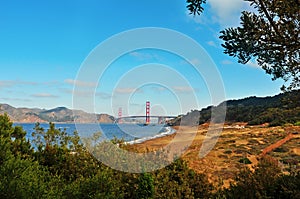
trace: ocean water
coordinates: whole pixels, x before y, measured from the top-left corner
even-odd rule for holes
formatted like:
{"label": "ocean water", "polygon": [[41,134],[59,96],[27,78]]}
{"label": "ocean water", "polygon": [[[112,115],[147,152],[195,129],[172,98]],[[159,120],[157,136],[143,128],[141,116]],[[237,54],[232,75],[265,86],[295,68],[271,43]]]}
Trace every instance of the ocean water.
{"label": "ocean water", "polygon": [[[92,136],[95,132],[102,132],[102,140],[110,140],[114,138],[122,139],[126,142],[130,144],[143,142],[147,140],[156,138],[171,134],[176,131],[169,126],[167,126],[156,124],[158,125],[149,124],[151,125],[127,124],[85,124],[63,123],[58,123],[54,125],[58,129],[64,130],[65,129],[67,133],[71,134],[75,131],[77,131],[80,137],[84,138]],[[14,123],[14,126],[22,126],[27,133],[27,138],[32,141],[32,132],[34,132],[35,123]],[[41,127],[45,129],[46,132],[49,128],[49,124],[40,124]]]}

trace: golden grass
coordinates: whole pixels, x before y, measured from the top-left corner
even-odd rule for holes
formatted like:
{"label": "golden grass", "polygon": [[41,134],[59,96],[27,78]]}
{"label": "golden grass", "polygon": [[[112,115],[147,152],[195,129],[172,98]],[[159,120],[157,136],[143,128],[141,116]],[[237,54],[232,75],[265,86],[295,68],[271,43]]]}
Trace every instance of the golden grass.
{"label": "golden grass", "polygon": [[[199,152],[206,134],[208,130],[207,125],[202,125],[197,128],[185,127],[174,127],[178,130],[175,134],[151,140],[146,141],[142,143],[133,145],[129,148],[140,152],[151,151],[156,151],[173,144],[175,149],[188,144],[189,146],[181,157],[188,162],[189,167],[198,172],[207,174],[211,182],[218,183],[221,179],[226,187],[227,187],[241,167],[246,167],[252,168],[258,163],[258,159],[262,154],[263,149],[273,144],[286,137],[289,133],[297,131],[300,132],[300,127],[260,127],[238,128],[234,128],[228,127],[224,128],[219,138],[217,143],[211,151],[203,158],[199,158]],[[293,139],[284,143],[284,146],[289,148],[289,142],[292,142],[290,152],[284,155],[289,155],[292,151],[294,155],[300,156],[300,149],[299,142],[294,142]],[[238,162],[242,158],[247,158],[253,163],[246,165]],[[273,152],[268,153],[275,158]]]}

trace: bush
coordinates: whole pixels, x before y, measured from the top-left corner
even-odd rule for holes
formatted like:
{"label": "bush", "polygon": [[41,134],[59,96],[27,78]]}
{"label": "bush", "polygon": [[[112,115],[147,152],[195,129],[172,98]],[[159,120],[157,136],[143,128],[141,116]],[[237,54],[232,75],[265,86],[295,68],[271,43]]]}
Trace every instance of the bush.
{"label": "bush", "polygon": [[252,162],[247,158],[242,158],[238,161],[241,163],[246,164],[251,164]]}
{"label": "bush", "polygon": [[286,123],[286,122],[279,119],[276,119],[274,120],[269,123],[269,127],[281,126]]}
{"label": "bush", "polygon": [[276,163],[270,158],[265,157],[260,160],[258,164],[255,168],[254,172],[250,170],[250,169],[246,167],[239,171],[235,179],[235,183],[231,183],[230,187],[224,191],[224,198],[278,198],[275,191],[276,189],[275,185],[280,176],[280,169]]}
{"label": "bush", "polygon": [[279,147],[277,148],[272,151],[277,152],[278,152],[282,153],[290,151],[285,147]]}
{"label": "bush", "polygon": [[232,154],[232,150],[227,150],[223,152],[225,153],[223,154]]}

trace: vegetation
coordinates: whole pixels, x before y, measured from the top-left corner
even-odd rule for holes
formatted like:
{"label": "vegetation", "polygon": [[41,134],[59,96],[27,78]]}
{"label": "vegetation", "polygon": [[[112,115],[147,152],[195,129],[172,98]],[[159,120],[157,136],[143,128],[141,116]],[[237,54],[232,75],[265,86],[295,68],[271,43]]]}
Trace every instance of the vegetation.
{"label": "vegetation", "polygon": [[[267,123],[271,126],[278,126],[286,124],[298,124],[300,120],[300,90],[295,90],[293,91],[287,92],[271,97],[265,97],[261,98],[255,97],[250,97],[238,100],[229,100],[225,102],[227,106],[226,115],[225,121],[229,123],[234,122],[246,122],[250,125],[257,125]],[[210,106],[203,109],[200,112],[199,124],[202,124],[211,120],[211,110],[216,107]],[[183,117],[195,115],[198,117],[199,113],[195,114],[199,110],[193,110]],[[178,118],[173,121],[174,125],[179,125],[181,120],[182,119]],[[215,121],[218,122],[218,120]]]}
{"label": "vegetation", "polygon": [[241,163],[246,164],[251,164],[251,161],[247,158],[242,158],[238,161]]}
{"label": "vegetation", "polygon": [[283,175],[280,170],[276,162],[271,159],[267,157],[262,159],[256,167],[254,171],[251,171],[246,167],[240,171],[236,177],[235,182],[231,184],[229,188],[224,190],[223,194],[225,195],[225,198],[299,198],[300,190],[295,187],[299,187],[300,183],[300,177],[299,173],[290,175]]}
{"label": "vegetation", "polygon": [[277,165],[269,159],[262,159],[253,172],[244,168],[237,174],[236,181],[231,184],[229,188],[224,189],[220,186],[214,187],[208,180],[206,174],[197,173],[189,168],[184,160],[180,158],[176,160],[165,168],[148,173],[126,173],[114,170],[97,161],[82,145],[77,134],[69,135],[63,130],[55,129],[54,124],[50,123],[50,128],[46,131],[36,124],[32,142],[26,141],[26,134],[21,127],[13,127],[7,115],[0,115],[0,198],[114,198],[267,198],[299,198],[300,173],[292,173],[288,175],[281,173]]}
{"label": "vegetation", "polygon": [[[240,26],[235,28],[228,28],[220,32],[221,34],[220,38],[225,42],[221,45],[224,47],[224,53],[237,58],[239,63],[245,64],[252,59],[256,59],[259,66],[261,66],[268,74],[272,75],[272,80],[280,78],[289,83],[288,90],[300,87],[300,61],[299,57],[300,53],[300,41],[299,37],[300,33],[299,26],[299,20],[300,14],[299,10],[300,4],[300,0],[247,0],[253,8],[253,11],[242,11],[240,19]],[[200,14],[204,11],[202,6],[207,0],[187,0],[187,7],[191,14]],[[281,89],[286,90],[285,85]]]}

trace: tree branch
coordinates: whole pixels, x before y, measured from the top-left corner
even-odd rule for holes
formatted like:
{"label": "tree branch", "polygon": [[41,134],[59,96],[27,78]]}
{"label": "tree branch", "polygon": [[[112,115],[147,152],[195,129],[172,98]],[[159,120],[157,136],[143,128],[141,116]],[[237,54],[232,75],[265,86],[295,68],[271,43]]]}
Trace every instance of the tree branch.
{"label": "tree branch", "polygon": [[272,27],[276,33],[278,35],[283,38],[284,38],[280,33],[280,32],[275,24],[273,20],[269,14],[262,0],[258,0],[259,5],[260,4],[263,11],[266,16]]}

